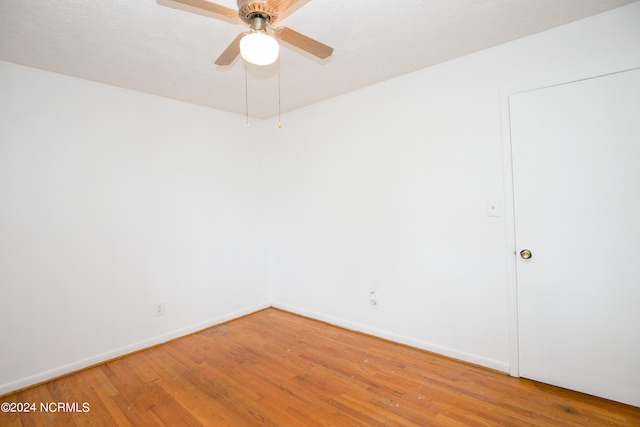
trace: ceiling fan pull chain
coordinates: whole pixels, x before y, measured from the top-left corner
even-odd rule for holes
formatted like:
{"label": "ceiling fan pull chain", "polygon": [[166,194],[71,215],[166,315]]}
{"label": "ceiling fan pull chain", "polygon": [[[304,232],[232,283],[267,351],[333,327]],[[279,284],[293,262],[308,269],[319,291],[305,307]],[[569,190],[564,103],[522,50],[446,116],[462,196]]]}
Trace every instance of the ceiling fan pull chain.
{"label": "ceiling fan pull chain", "polygon": [[278,128],[282,128],[281,117],[281,60],[282,59],[278,58],[277,70],[278,78]]}
{"label": "ceiling fan pull chain", "polygon": [[247,61],[243,58],[245,75],[245,105],[246,123],[246,127],[248,128],[250,127],[249,116],[248,95],[248,73],[247,69],[248,65]]}

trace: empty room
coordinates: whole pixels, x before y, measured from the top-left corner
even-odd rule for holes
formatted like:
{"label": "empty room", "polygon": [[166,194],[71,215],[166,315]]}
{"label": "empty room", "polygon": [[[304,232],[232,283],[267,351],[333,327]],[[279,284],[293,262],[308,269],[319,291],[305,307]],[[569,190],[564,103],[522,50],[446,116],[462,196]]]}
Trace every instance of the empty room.
{"label": "empty room", "polygon": [[567,426],[640,426],[640,91],[640,0],[353,0],[58,0],[0,0],[0,425],[211,426]]}

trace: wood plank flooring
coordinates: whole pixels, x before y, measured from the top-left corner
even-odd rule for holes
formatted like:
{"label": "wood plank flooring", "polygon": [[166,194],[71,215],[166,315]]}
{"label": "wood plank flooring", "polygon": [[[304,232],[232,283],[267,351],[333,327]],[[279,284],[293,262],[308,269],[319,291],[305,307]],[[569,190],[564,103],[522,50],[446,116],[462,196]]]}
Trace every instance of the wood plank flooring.
{"label": "wood plank flooring", "polygon": [[[0,426],[280,426],[629,426],[640,426],[640,408],[630,406],[503,374],[422,351],[342,329],[275,309],[269,309],[25,390],[1,397],[0,402],[35,403],[37,411],[30,413],[0,413]],[[53,402],[55,411],[40,410]],[[55,402],[71,405],[60,411]],[[85,401],[89,410],[83,413]]]}

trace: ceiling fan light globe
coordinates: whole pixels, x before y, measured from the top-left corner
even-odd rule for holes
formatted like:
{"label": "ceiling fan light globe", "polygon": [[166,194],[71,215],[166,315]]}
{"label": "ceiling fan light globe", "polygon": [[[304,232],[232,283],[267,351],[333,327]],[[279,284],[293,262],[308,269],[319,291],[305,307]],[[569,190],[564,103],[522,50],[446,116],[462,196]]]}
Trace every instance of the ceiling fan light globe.
{"label": "ceiling fan light globe", "polygon": [[254,32],[244,36],[240,42],[240,49],[241,55],[246,61],[256,65],[268,65],[273,63],[277,60],[279,53],[279,44],[274,38],[263,32]]}

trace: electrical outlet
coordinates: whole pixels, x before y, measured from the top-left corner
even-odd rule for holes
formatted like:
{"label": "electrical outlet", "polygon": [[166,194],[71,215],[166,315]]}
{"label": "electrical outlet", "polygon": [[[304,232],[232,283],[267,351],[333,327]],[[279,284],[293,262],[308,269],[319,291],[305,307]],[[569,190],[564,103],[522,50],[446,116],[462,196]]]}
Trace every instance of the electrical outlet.
{"label": "electrical outlet", "polygon": [[166,315],[165,314],[165,306],[164,302],[159,302],[154,304],[154,316],[158,317]]}

